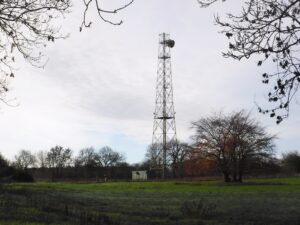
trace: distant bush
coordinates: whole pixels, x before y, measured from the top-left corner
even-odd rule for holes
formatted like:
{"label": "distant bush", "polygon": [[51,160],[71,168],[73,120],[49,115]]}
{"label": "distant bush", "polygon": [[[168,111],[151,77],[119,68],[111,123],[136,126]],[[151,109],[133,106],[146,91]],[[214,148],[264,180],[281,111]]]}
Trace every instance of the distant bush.
{"label": "distant bush", "polygon": [[13,176],[16,172],[16,170],[12,167],[6,167],[4,168],[0,168],[0,179],[3,178],[9,177]]}
{"label": "distant bush", "polygon": [[7,167],[8,165],[8,164],[7,160],[3,157],[1,153],[0,154],[0,169],[3,168]]}
{"label": "distant bush", "polygon": [[291,173],[300,173],[300,153],[296,151],[292,152],[289,152],[285,154],[283,154],[282,164],[285,171]]}
{"label": "distant bush", "polygon": [[18,171],[14,173],[11,179],[13,180],[11,181],[20,182],[34,182],[34,180],[32,176],[24,171]]}

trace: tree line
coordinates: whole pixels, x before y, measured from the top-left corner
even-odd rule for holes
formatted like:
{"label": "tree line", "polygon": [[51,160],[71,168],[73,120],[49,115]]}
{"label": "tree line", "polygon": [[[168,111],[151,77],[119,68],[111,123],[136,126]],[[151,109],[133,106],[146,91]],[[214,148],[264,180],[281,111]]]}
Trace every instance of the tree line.
{"label": "tree line", "polygon": [[22,150],[16,155],[11,163],[13,167],[26,170],[26,169],[35,167],[42,168],[61,168],[73,166],[78,167],[111,167],[125,162],[125,156],[121,153],[118,152],[107,146],[101,148],[97,151],[92,147],[81,149],[76,156],[72,156],[74,155],[73,151],[69,148],[65,148],[61,146],[56,146],[47,151],[40,151],[33,153],[29,150]]}
{"label": "tree line", "polygon": [[[244,110],[228,113],[220,112],[204,117],[196,121],[192,122],[192,128],[194,132],[191,143],[182,142],[178,140],[174,140],[167,143],[167,170],[169,178],[177,178],[199,176],[223,176],[225,182],[242,182],[245,175],[262,175],[273,174],[283,172],[296,173],[300,173],[300,154],[296,151],[283,154],[282,159],[276,158],[276,150],[274,142],[277,137],[268,133],[265,127]],[[152,143],[147,148],[144,161],[131,165],[126,162],[124,154],[118,152],[107,146],[101,148],[97,151],[92,147],[82,149],[75,155],[71,149],[60,146],[56,146],[47,151],[41,151],[34,153],[28,150],[21,150],[10,163],[1,156],[0,167],[3,168],[10,166],[18,170],[35,172],[42,179],[46,177],[57,178],[91,178],[96,177],[107,178],[130,179],[132,170],[148,170],[148,178],[160,178],[162,169],[162,144],[156,143]]]}
{"label": "tree line", "polygon": [[[168,142],[167,161],[168,167],[172,177],[176,177],[194,175],[210,175],[214,176],[221,173],[225,182],[242,182],[244,175],[254,174],[261,175],[268,173],[277,173],[282,171],[281,164],[289,165],[289,171],[299,172],[300,161],[298,159],[299,154],[295,152],[284,154],[281,162],[276,157],[276,150],[274,141],[278,137],[268,134],[265,127],[253,118],[245,110],[227,114],[220,112],[200,119],[191,123],[194,130],[193,141],[190,145],[178,141]],[[162,166],[162,145],[154,143],[148,147],[146,155],[146,161],[149,165],[150,170],[155,171],[159,173]]]}
{"label": "tree line", "polygon": [[[47,151],[39,151],[34,153],[29,150],[22,150],[10,161],[6,160],[0,153],[0,170],[2,169],[3,174],[7,176],[13,175],[17,171],[22,171],[29,174],[38,174],[39,179],[54,179],[66,177],[68,176],[65,171],[70,170],[82,168],[109,168],[127,165],[125,161],[125,155],[112,149],[111,147],[107,146],[103,147],[98,150],[96,150],[92,147],[82,149],[75,155],[71,149],[60,146],[56,146]],[[1,176],[1,170],[0,172],[0,178]]]}

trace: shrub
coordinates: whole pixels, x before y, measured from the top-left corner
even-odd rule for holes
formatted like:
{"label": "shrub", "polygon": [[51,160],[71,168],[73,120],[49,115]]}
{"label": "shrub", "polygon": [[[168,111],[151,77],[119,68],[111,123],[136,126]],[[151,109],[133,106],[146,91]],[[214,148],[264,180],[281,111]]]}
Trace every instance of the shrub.
{"label": "shrub", "polygon": [[13,174],[12,179],[12,181],[19,182],[34,182],[34,181],[33,177],[29,174],[23,171],[17,171],[17,172]]}
{"label": "shrub", "polygon": [[1,168],[5,168],[9,165],[8,164],[7,160],[3,157],[1,153],[0,154],[0,170]]}
{"label": "shrub", "polygon": [[7,167],[3,168],[0,168],[0,179],[3,178],[14,176],[12,175],[15,174],[16,170],[12,167]]}
{"label": "shrub", "polygon": [[295,151],[293,152],[289,152],[283,155],[282,163],[285,170],[286,171],[292,173],[300,173],[300,156],[299,152]]}

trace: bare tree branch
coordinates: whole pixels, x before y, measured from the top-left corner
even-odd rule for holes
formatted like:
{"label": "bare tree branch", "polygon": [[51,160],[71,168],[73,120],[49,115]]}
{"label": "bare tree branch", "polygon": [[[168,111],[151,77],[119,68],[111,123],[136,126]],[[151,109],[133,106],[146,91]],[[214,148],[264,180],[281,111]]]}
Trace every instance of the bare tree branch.
{"label": "bare tree branch", "polygon": [[120,25],[124,22],[121,20],[118,22],[114,22],[108,19],[103,15],[106,14],[116,14],[126,8],[130,6],[134,1],[135,0],[131,0],[127,3],[118,8],[111,10],[107,10],[102,8],[99,2],[101,1],[97,0],[83,0],[85,7],[82,24],[81,23],[80,30],[81,32],[84,27],[90,27],[92,23],[91,21],[87,22],[87,15],[90,7],[92,3],[95,3],[95,7],[99,16],[103,21],[112,25]]}
{"label": "bare tree branch", "polygon": [[[65,38],[68,36],[61,33],[61,27],[56,22],[63,19],[68,12],[69,14],[72,4],[72,0],[0,0],[0,86],[0,102],[7,104],[6,94],[9,90],[9,80],[13,78],[15,69],[14,65],[17,55],[21,55],[27,62],[36,67],[44,67],[42,49],[46,47],[49,42],[55,42],[55,40]],[[121,25],[123,21],[113,22],[105,18],[105,14],[116,14],[131,5],[135,0],[129,0],[129,2],[113,10],[105,10],[100,3],[100,0],[82,0],[84,4],[84,11],[83,20],[80,29],[91,26],[91,22],[87,22],[87,16],[92,3],[102,21],[115,25]]]}
{"label": "bare tree branch", "polygon": [[2,0],[0,3],[0,34],[1,36],[0,43],[0,100],[5,103],[7,103],[5,94],[9,91],[8,85],[10,79],[14,77],[14,66],[13,66],[17,54],[21,54],[26,61],[35,66],[42,67],[42,55],[41,48],[45,48],[48,42],[53,42],[57,39],[67,37],[59,33],[61,28],[54,25],[55,20],[62,18],[68,11],[71,6],[71,0],[66,0],[62,1],[52,0]]}
{"label": "bare tree branch", "polygon": [[[264,114],[268,114],[272,117],[276,118],[277,124],[289,115],[289,110],[290,104],[298,91],[300,82],[300,60],[299,56],[300,32],[300,0],[282,0],[278,1],[270,0],[246,0],[239,15],[234,15],[229,13],[226,22],[217,16],[215,19],[217,24],[222,28],[222,33],[228,37],[229,41],[229,50],[222,55],[228,57],[239,60],[246,59],[256,55],[262,58],[257,62],[257,66],[261,66],[268,63],[275,64],[273,71],[262,73],[263,83],[271,86],[268,95],[268,100],[273,105],[267,109],[263,109],[259,106],[259,111]],[[202,7],[209,6],[218,0],[208,0],[206,1],[198,1]]]}
{"label": "bare tree branch", "polygon": [[[207,7],[220,0],[197,0],[197,1],[200,5],[200,7]],[[226,1],[224,0],[223,0],[221,1]]]}

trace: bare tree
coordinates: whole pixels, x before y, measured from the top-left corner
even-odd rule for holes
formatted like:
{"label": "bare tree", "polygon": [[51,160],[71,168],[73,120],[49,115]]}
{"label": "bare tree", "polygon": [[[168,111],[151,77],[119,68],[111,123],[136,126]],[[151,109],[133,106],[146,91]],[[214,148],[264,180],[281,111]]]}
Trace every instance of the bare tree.
{"label": "bare tree", "polygon": [[227,115],[222,114],[224,113],[215,114],[192,123],[196,133],[193,137],[195,141],[195,148],[202,156],[215,161],[224,176],[224,181],[227,182],[232,180],[241,182],[246,169],[249,169],[248,165],[253,160],[257,160],[270,157],[272,156],[274,147],[273,142],[275,136],[269,135],[266,133],[265,128],[243,111],[241,111]]}
{"label": "bare tree", "polygon": [[64,16],[68,11],[71,5],[71,1],[69,0],[60,1],[48,0],[28,0],[24,1],[10,0],[3,0],[0,4],[0,32],[1,36],[0,45],[0,100],[5,102],[5,93],[9,90],[7,85],[10,78],[14,77],[12,62],[15,62],[16,54],[21,54],[26,61],[35,66],[41,66],[42,53],[39,49],[45,46],[49,41],[53,42],[57,39],[64,37],[60,34],[59,29],[53,22]]}
{"label": "bare tree", "polygon": [[72,161],[72,150],[68,148],[65,148],[61,146],[55,146],[55,147],[50,149],[50,150],[47,154],[46,160],[47,164],[50,168],[63,168],[71,165]]}
{"label": "bare tree", "polygon": [[20,169],[26,169],[31,166],[35,166],[36,162],[36,158],[30,151],[26,150],[21,150],[18,155],[15,156],[14,166]]}
{"label": "bare tree", "polygon": [[110,167],[115,166],[120,163],[124,162],[125,158],[123,155],[118,152],[114,151],[114,150],[107,146],[106,146],[102,148],[101,148],[98,153],[99,158],[101,165],[101,166],[106,167]]}
{"label": "bare tree", "polygon": [[75,160],[75,166],[88,167],[95,167],[99,166],[100,162],[100,156],[96,153],[94,148],[90,147],[91,148],[85,148],[79,151],[78,155]]}
{"label": "bare tree", "polygon": [[[191,147],[186,143],[181,142],[178,140],[176,141],[168,142],[167,145],[166,160],[167,158],[167,166],[172,172],[173,177],[179,176],[182,175],[183,171],[183,163],[184,161],[187,157],[191,149]],[[162,156],[162,144],[158,143],[154,143],[149,145],[146,151],[144,164],[148,165],[150,170],[161,170],[163,161]]]}
{"label": "bare tree", "polygon": [[37,164],[40,168],[45,168],[47,165],[47,160],[46,162],[47,156],[47,151],[46,151],[40,150],[42,151],[38,151],[36,154]]}
{"label": "bare tree", "polygon": [[0,154],[0,170],[2,168],[6,168],[8,165],[8,161],[3,157],[1,153]]}
{"label": "bare tree", "polygon": [[282,155],[282,163],[283,167],[287,172],[296,173],[300,173],[300,155],[299,151],[290,151],[292,152],[288,152]]}
{"label": "bare tree", "polygon": [[64,168],[71,165],[72,161],[72,150],[68,148],[65,148],[61,146],[56,146],[52,148],[51,148],[49,152],[47,153],[46,162],[48,167],[51,168],[52,172],[52,181],[55,177],[59,177],[63,174],[62,173],[63,168]]}
{"label": "bare tree", "polygon": [[161,152],[162,146],[163,145],[156,143],[152,143],[154,144],[150,144],[147,148],[145,156],[146,160],[147,164],[149,164],[151,170],[152,169],[157,169],[162,167],[162,163],[163,161]]}
{"label": "bare tree", "polygon": [[223,174],[225,183],[230,181],[230,156],[228,153],[228,149],[226,143],[230,136],[230,131],[229,127],[228,122],[225,117],[221,114],[216,114],[207,118],[203,118],[197,121],[192,123],[194,129],[196,133],[194,137],[195,143],[195,149],[198,149],[200,155],[205,157],[209,159],[212,159],[216,161],[219,168]]}
{"label": "bare tree", "polygon": [[[42,61],[43,55],[41,49],[47,46],[48,42],[53,42],[58,39],[64,38],[68,35],[61,34],[60,29],[59,20],[62,20],[69,11],[72,5],[72,0],[2,0],[0,3],[0,33],[1,37],[0,42],[0,101],[8,104],[9,100],[6,98],[6,94],[9,90],[9,80],[15,76],[14,72],[15,68],[14,63],[17,55],[21,55],[26,61],[35,66],[40,67],[45,66]],[[126,8],[134,2],[131,0],[126,4],[115,9],[109,10],[104,9],[99,0],[82,0],[84,6],[83,21],[80,27],[80,32],[83,27],[90,27],[92,23],[87,21],[87,15],[90,9],[91,8],[95,8],[99,16],[104,21],[115,25],[119,25],[123,22],[113,22],[110,20],[105,18],[105,14],[115,14]]]}
{"label": "bare tree", "polygon": [[[268,100],[272,103],[269,109],[263,109],[259,106],[259,111],[264,114],[268,114],[272,117],[276,118],[276,122],[279,123],[288,116],[290,104],[298,90],[300,82],[300,59],[298,54],[300,42],[300,0],[246,0],[240,14],[236,15],[229,13],[226,22],[216,16],[216,23],[222,28],[222,32],[229,38],[229,50],[225,53],[223,53],[224,57],[228,57],[239,60],[247,59],[255,55],[261,57],[256,65],[261,66],[265,63],[274,63],[274,70],[266,72],[262,74],[262,80],[264,84],[271,85],[268,95]],[[204,8],[220,0],[198,0],[199,4]]]}
{"label": "bare tree", "polygon": [[183,174],[183,164],[185,160],[186,160],[190,153],[192,148],[186,143],[181,142],[177,140],[176,142],[170,142],[168,143],[168,147],[167,156],[170,167],[171,166],[173,177],[182,176]]}
{"label": "bare tree", "polygon": [[92,23],[90,20],[88,23],[87,19],[87,15],[90,7],[93,3],[99,16],[103,21],[113,25],[121,25],[123,22],[123,20],[121,20],[117,22],[113,22],[112,20],[108,19],[103,15],[106,14],[115,14],[126,8],[131,5],[134,1],[135,0],[131,0],[129,1],[125,4],[117,8],[111,10],[107,9],[104,9],[101,5],[99,0],[81,0],[84,2],[85,8],[84,12],[82,26],[81,24],[80,31],[81,31],[83,27],[90,27]]}
{"label": "bare tree", "polygon": [[228,147],[230,152],[231,164],[231,171],[233,180],[241,182],[245,171],[254,160],[259,162],[271,160],[274,152],[274,146],[273,142],[276,137],[273,135],[269,135],[265,130],[265,128],[252,118],[251,119],[250,114],[246,114],[245,111],[239,111],[241,112],[233,113],[230,118],[231,137],[228,141]]}

